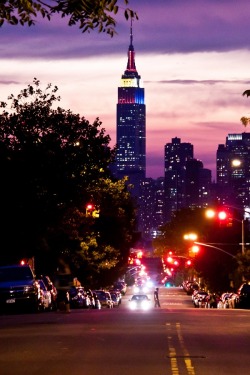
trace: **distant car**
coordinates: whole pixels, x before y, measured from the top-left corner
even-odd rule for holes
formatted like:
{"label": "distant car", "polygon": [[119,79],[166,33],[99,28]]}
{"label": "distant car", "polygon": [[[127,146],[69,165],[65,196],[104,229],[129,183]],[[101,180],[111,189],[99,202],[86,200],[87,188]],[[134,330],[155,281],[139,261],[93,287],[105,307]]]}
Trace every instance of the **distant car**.
{"label": "distant car", "polygon": [[152,304],[150,300],[147,295],[143,294],[134,294],[130,300],[129,301],[129,305],[130,309],[135,310],[139,309],[140,310],[146,310],[150,309],[151,306],[152,308]]}
{"label": "distant car", "polygon": [[122,295],[120,291],[121,290],[115,289],[110,289],[109,291],[112,297],[112,293],[114,293],[118,296],[117,297],[120,305],[122,301]]}
{"label": "distant car", "polygon": [[85,292],[83,287],[78,287],[72,286],[69,292],[70,304],[71,309],[72,308],[87,308],[92,307],[91,304],[91,300],[88,294]]}
{"label": "distant car", "polygon": [[143,293],[147,293],[149,289],[147,285],[146,284],[138,283],[140,284],[135,284],[133,290],[134,288],[134,293],[138,293],[136,294]]}
{"label": "distant car", "polygon": [[101,307],[112,308],[113,308],[113,302],[110,293],[103,290],[95,290],[94,292],[96,295],[99,301],[100,301]]}
{"label": "distant car", "polygon": [[126,294],[127,288],[127,284],[125,282],[121,281],[117,281],[114,285],[114,288],[120,290],[121,294],[124,295]]}
{"label": "distant car", "polygon": [[192,298],[194,305],[194,307],[199,308],[206,307],[208,297],[208,293],[202,290],[198,290],[200,291],[194,291],[193,296],[192,294]]}
{"label": "distant car", "polygon": [[237,292],[237,296],[235,302],[235,307],[237,308],[250,309],[250,284],[246,283],[243,283],[240,287]]}
{"label": "distant car", "polygon": [[111,298],[113,302],[113,307],[119,307],[120,301],[118,296],[117,293],[113,292],[110,292]]}

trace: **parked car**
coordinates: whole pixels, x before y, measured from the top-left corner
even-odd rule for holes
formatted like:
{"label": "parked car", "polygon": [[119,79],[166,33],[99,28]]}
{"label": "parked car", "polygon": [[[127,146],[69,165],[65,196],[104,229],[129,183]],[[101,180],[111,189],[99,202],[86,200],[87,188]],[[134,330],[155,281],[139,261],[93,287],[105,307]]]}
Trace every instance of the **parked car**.
{"label": "parked car", "polygon": [[188,295],[192,295],[193,291],[195,290],[199,290],[200,288],[198,283],[194,281],[187,281],[183,282],[182,286],[185,291]]}
{"label": "parked car", "polygon": [[52,310],[56,310],[57,308],[57,299],[58,293],[56,288],[54,284],[48,275],[43,276],[43,274],[40,278],[44,283],[47,289],[50,293],[51,294]]}
{"label": "parked car", "polygon": [[113,308],[113,302],[110,293],[103,290],[95,290],[94,292],[96,295],[101,304],[101,307],[112,308]]}
{"label": "parked car", "polygon": [[235,306],[236,308],[240,308],[249,309],[250,307],[250,284],[246,283],[243,283],[240,287],[237,292],[237,296],[235,300]]}
{"label": "parked car", "polygon": [[199,308],[205,308],[207,305],[208,293],[204,291],[200,290],[195,292],[194,292],[192,296],[193,298],[194,307]]}
{"label": "parked car", "polygon": [[83,287],[77,287],[73,286],[69,291],[70,305],[71,308],[87,308],[91,307],[91,301],[89,295],[85,292]]}
{"label": "parked car", "polygon": [[120,305],[122,301],[122,295],[119,289],[111,289],[109,290],[110,294],[115,293],[117,296],[119,304]]}
{"label": "parked car", "polygon": [[11,308],[25,307],[33,311],[37,311],[38,309],[40,297],[40,289],[39,285],[36,280],[33,272],[29,265],[25,264],[23,265],[16,264],[14,265],[4,266],[0,267],[0,309],[8,308],[13,307]]}
{"label": "parked car", "polygon": [[116,281],[118,282],[114,283],[114,288],[120,290],[121,294],[124,295],[126,294],[127,288],[127,284],[123,281]]}
{"label": "parked car", "polygon": [[117,294],[117,293],[114,292],[110,292],[111,298],[113,302],[113,307],[119,307],[120,301],[119,302],[119,298]]}
{"label": "parked car", "polygon": [[70,298],[69,293],[70,289],[73,285],[73,275],[69,274],[57,274],[54,280],[54,284],[57,290],[57,304],[59,309],[61,310],[68,309],[70,304]]}
{"label": "parked car", "polygon": [[52,299],[50,291],[49,291],[44,282],[42,279],[39,279],[38,282],[40,289],[39,308],[39,310],[52,310],[53,305],[52,304]]}

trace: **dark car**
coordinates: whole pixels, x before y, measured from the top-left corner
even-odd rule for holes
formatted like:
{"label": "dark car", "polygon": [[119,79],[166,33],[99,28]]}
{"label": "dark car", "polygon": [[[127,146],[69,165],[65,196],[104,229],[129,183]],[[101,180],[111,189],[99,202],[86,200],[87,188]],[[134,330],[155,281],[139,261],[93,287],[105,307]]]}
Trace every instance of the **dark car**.
{"label": "dark car", "polygon": [[110,295],[113,302],[113,307],[119,307],[120,301],[118,296],[117,293],[113,292],[110,291]]}
{"label": "dark car", "polygon": [[121,293],[123,295],[125,295],[127,290],[127,284],[123,281],[117,281],[114,285],[114,289],[118,289]]}
{"label": "dark car", "polygon": [[40,296],[40,288],[38,283],[35,278],[35,276],[30,266],[26,264],[24,265],[15,264],[15,265],[4,266],[0,267],[0,303],[1,309],[13,307],[13,308],[26,307],[30,310],[37,311],[39,306]]}
{"label": "dark car", "polygon": [[110,293],[103,290],[95,290],[94,292],[98,300],[100,301],[101,307],[113,308],[113,301],[112,301]]}
{"label": "dark car", "polygon": [[249,309],[250,307],[250,284],[246,283],[243,283],[240,287],[237,292],[237,296],[235,300],[235,307],[238,308]]}

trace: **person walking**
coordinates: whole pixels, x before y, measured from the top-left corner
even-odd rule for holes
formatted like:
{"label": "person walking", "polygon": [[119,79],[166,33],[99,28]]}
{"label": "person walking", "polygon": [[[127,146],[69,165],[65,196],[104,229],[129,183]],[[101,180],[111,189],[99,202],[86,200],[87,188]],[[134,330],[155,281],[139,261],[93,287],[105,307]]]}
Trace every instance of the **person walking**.
{"label": "person walking", "polygon": [[159,288],[157,288],[159,287],[155,288],[154,295],[154,304],[155,302],[154,306],[156,307],[160,307],[159,294]]}

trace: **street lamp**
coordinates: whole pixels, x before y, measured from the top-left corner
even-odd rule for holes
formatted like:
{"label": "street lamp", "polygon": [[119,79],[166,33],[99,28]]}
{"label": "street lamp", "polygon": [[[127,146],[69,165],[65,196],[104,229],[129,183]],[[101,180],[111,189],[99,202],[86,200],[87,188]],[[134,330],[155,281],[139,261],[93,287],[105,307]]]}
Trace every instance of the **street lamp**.
{"label": "street lamp", "polygon": [[186,240],[194,241],[197,240],[198,237],[196,233],[189,233],[187,234],[186,234],[182,237]]}

